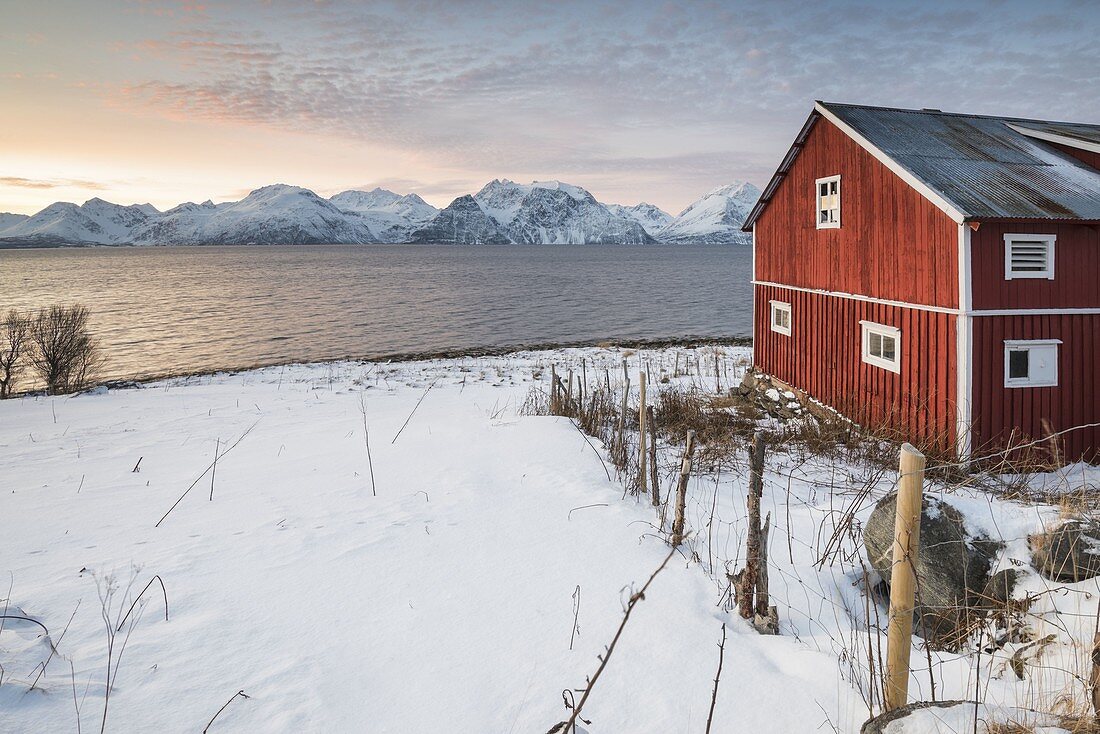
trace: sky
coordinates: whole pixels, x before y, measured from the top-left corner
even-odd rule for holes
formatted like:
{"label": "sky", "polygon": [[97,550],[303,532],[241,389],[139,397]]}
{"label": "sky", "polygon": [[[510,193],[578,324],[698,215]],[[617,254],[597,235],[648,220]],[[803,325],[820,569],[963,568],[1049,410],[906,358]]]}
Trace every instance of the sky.
{"label": "sky", "polygon": [[603,202],[633,204],[645,200],[675,214],[711,189],[740,180],[765,184],[817,99],[1100,123],[1100,3],[1093,0],[938,2],[660,2],[409,0],[396,2],[172,0],[0,0],[0,211],[32,213],[57,200],[80,202],[95,196],[123,204],[149,202],[163,209],[184,201],[237,200],[254,188],[275,182],[306,186],[325,196],[350,188],[381,187],[418,194],[439,207],[497,177],[521,181],[558,179],[586,187]]}

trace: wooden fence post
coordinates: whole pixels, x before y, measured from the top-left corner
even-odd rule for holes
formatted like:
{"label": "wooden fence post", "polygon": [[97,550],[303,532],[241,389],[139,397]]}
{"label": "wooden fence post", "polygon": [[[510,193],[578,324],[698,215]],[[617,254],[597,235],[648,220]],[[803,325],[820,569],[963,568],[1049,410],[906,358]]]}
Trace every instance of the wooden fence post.
{"label": "wooden fence post", "polygon": [[914,562],[918,555],[924,471],[926,460],[924,455],[906,442],[901,448],[899,467],[899,486],[896,503],[896,513],[890,588],[890,603],[888,623],[888,646],[886,672],[886,710],[892,710],[906,704],[908,697],[908,688],[915,594],[917,582]]}
{"label": "wooden fence post", "polygon": [[624,468],[626,464],[626,453],[624,449],[625,433],[625,418],[628,406],[628,398],[630,389],[629,378],[626,359],[622,359],[623,376],[623,388],[621,405],[617,427],[616,450],[617,454],[620,458],[620,463]]}
{"label": "wooden fence post", "polygon": [[582,366],[582,374],[580,384],[580,391],[581,401],[582,405],[586,401],[588,394],[586,359],[582,358],[581,368]]}
{"label": "wooden fence post", "polygon": [[1094,636],[1093,646],[1091,653],[1091,658],[1092,666],[1090,676],[1091,699],[1095,717],[1100,718],[1100,630]]}
{"label": "wooden fence post", "polygon": [[558,394],[558,382],[556,370],[556,365],[551,364],[550,406],[550,413],[553,415],[559,415]]}
{"label": "wooden fence post", "polygon": [[753,437],[750,452],[750,467],[747,500],[748,527],[746,537],[746,562],[739,579],[737,596],[740,615],[745,619],[753,620],[755,616],[755,598],[760,562],[761,527],[760,522],[760,501],[762,497],[765,444],[762,433],[758,430]]}
{"label": "wooden fence post", "polygon": [[644,496],[647,492],[647,452],[646,445],[647,441],[646,426],[646,374],[645,370],[639,370],[639,378],[640,400],[638,414],[639,423],[638,478],[639,491]]}
{"label": "wooden fence post", "polygon": [[674,548],[683,542],[686,506],[686,490],[691,468],[695,437],[695,430],[688,430],[686,438],[686,444],[681,466],[677,490],[676,508],[672,528],[671,543]]}
{"label": "wooden fence post", "polygon": [[647,407],[647,422],[649,434],[649,455],[650,487],[652,498],[652,503],[655,508],[661,505],[661,497],[657,459],[657,433],[654,407],[651,405]]}
{"label": "wooden fence post", "polygon": [[757,570],[755,594],[755,614],[757,618],[767,618],[769,611],[770,601],[767,560],[767,544],[770,531],[770,512],[769,512],[760,531],[758,553],[759,564]]}

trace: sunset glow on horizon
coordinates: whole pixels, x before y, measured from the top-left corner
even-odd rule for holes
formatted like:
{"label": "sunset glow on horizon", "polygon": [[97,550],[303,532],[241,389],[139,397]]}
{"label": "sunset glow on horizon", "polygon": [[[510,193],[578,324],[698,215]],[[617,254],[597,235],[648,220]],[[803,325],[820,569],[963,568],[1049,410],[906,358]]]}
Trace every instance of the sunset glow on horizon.
{"label": "sunset glow on horizon", "polygon": [[166,1],[20,3],[4,0],[0,4],[0,100],[6,112],[0,136],[0,212],[34,213],[55,200],[82,202],[94,196],[123,204],[150,202],[162,210],[186,201],[239,199],[253,188],[278,182],[307,187],[327,196],[345,189],[382,187],[442,205],[499,177],[522,181],[557,179],[585,186],[602,201],[629,204],[647,201],[675,213],[710,189],[738,180],[763,186],[816,99],[1100,122],[1100,50],[1093,39],[1100,12],[1092,2],[1066,0],[1041,7],[1021,2],[993,2],[960,10],[952,4],[852,3],[809,9],[803,4],[679,3],[654,2],[570,4],[478,2],[279,3]]}

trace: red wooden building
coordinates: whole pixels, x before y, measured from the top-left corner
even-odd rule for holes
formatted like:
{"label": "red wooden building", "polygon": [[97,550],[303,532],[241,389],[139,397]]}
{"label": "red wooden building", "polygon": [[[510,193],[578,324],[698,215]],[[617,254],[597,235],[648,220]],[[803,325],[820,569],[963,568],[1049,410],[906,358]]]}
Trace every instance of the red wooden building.
{"label": "red wooden building", "polygon": [[[914,442],[967,457],[1100,421],[1100,177],[1100,126],[818,102],[744,226],[754,236],[755,366],[862,423],[899,427]],[[1100,429],[1094,426],[1057,435],[1065,459],[1100,457]]]}

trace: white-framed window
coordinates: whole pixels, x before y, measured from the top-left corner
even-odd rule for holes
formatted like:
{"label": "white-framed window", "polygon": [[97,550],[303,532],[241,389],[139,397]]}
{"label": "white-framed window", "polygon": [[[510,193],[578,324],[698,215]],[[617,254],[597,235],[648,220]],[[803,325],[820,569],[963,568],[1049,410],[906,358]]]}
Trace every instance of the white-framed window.
{"label": "white-framed window", "polygon": [[840,228],[841,224],[841,201],[840,175],[817,179],[815,183],[816,225],[818,229]]}
{"label": "white-framed window", "polygon": [[1046,340],[1008,340],[1004,341],[1005,353],[1004,384],[1006,388],[1058,386],[1058,347],[1062,341],[1055,339]]}
{"label": "white-framed window", "polygon": [[1005,279],[1054,279],[1054,259],[1056,235],[1016,234],[1005,234]]}
{"label": "white-framed window", "polygon": [[771,326],[771,330],[787,336],[791,336],[791,305],[786,302],[770,300]]}
{"label": "white-framed window", "polygon": [[901,331],[895,327],[867,321],[861,321],[862,331],[862,361],[896,373],[900,373],[901,346],[900,341]]}

